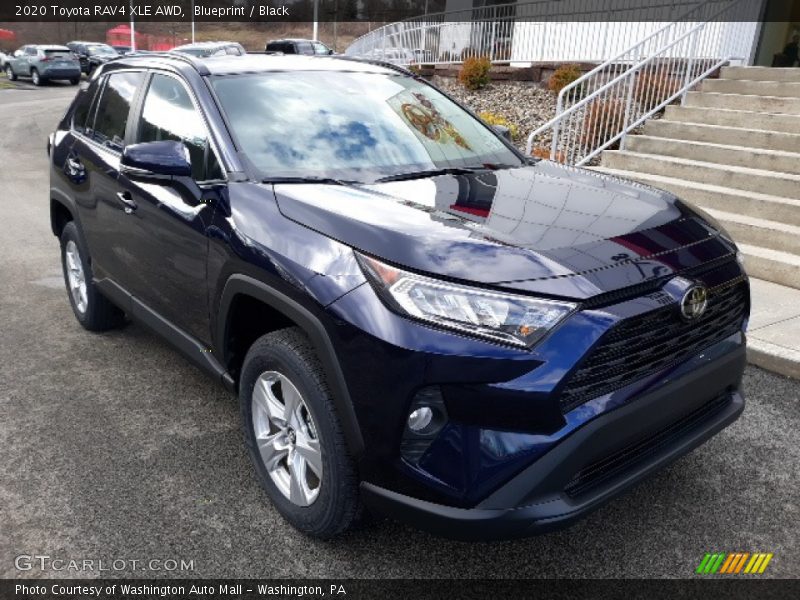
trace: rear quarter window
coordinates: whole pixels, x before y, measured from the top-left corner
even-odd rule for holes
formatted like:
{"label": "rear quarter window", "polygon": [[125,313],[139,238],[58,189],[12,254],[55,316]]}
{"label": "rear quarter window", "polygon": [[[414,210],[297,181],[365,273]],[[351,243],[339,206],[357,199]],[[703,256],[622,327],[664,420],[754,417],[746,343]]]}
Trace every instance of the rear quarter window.
{"label": "rear quarter window", "polygon": [[82,134],[87,134],[87,121],[88,123],[88,128],[91,129],[92,124],[88,115],[93,114],[93,101],[97,93],[98,83],[94,80],[87,90],[81,91],[76,98],[76,104],[73,112],[72,125],[73,130]]}

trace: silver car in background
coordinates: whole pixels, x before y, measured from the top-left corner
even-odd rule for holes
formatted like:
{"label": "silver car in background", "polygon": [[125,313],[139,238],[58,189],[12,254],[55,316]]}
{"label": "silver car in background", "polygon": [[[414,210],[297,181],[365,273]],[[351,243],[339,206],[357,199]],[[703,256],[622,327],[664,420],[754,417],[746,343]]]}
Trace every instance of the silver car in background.
{"label": "silver car in background", "polygon": [[81,77],[81,67],[78,59],[68,47],[55,45],[26,45],[17,50],[5,64],[5,72],[9,80],[14,81],[19,77],[30,77],[34,85],[38,86],[49,80],[67,80],[73,85],[77,85]]}

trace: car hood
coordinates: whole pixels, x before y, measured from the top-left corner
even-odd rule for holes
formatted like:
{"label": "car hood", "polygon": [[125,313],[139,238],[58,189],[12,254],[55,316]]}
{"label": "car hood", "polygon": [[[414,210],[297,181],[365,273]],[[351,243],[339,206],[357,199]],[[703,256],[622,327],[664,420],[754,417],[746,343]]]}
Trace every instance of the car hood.
{"label": "car hood", "polygon": [[286,217],[366,253],[407,268],[449,278],[522,291],[528,291],[573,298],[585,298],[660,278],[734,252],[736,248],[705,220],[667,192],[589,171],[542,161],[531,166],[465,175],[443,175],[414,180],[365,185],[275,184],[275,193],[280,211]]}

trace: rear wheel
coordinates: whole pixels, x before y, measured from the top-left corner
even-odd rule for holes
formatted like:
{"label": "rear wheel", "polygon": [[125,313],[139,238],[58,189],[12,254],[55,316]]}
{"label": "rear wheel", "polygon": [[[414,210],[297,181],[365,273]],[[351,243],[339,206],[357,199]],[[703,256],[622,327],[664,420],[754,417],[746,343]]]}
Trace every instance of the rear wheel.
{"label": "rear wheel", "polygon": [[6,65],[5,71],[7,78],[11,81],[15,81],[17,80],[17,76],[13,70],[12,66],[9,64],[10,65]]}
{"label": "rear wheel", "polygon": [[251,347],[244,361],[240,386],[240,404],[245,440],[260,483],[282,516],[299,531],[318,538],[329,538],[349,528],[359,514],[358,483],[354,464],[349,454],[321,366],[309,341],[299,328],[289,328],[262,336]]}
{"label": "rear wheel", "polygon": [[94,284],[91,262],[88,251],[80,233],[74,222],[68,222],[61,233],[62,266],[70,303],[74,314],[76,318],[84,328],[93,331],[103,331],[115,328],[124,323],[124,313],[101,294]]}
{"label": "rear wheel", "polygon": [[37,69],[35,69],[35,68],[31,70],[31,75],[32,83],[36,86],[40,86],[43,82]]}
{"label": "rear wheel", "polygon": [[76,85],[79,83],[80,79],[81,78],[73,78],[69,80],[71,85]]}

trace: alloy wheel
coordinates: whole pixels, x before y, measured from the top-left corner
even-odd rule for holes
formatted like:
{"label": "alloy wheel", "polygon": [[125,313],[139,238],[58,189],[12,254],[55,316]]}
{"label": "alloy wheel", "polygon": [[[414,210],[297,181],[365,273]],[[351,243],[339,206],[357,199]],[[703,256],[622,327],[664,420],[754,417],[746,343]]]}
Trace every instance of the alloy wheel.
{"label": "alloy wheel", "polygon": [[264,465],[272,481],[285,497],[297,506],[309,506],[318,498],[322,482],[322,452],[316,428],[307,405],[295,385],[284,375],[275,371],[266,371],[260,375],[255,384],[251,402],[253,425],[257,446]]}
{"label": "alloy wheel", "polygon": [[76,308],[80,313],[85,313],[88,303],[87,285],[85,278],[85,274],[77,246],[73,240],[67,242],[65,250],[65,263],[70,294],[71,294]]}

